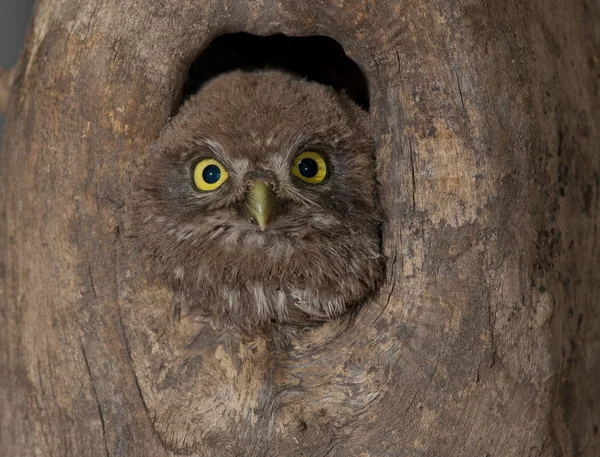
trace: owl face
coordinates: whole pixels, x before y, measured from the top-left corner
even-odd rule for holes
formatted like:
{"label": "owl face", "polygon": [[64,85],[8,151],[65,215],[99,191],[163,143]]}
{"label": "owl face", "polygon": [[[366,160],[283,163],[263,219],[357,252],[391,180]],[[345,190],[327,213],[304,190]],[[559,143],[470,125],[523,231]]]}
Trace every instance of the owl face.
{"label": "owl face", "polygon": [[194,306],[224,318],[238,327],[250,331],[276,324],[308,325],[334,318],[375,291],[384,274],[383,260],[380,251],[380,212],[377,203],[373,140],[368,116],[349,99],[327,87],[275,71],[251,73],[232,72],[213,79],[185,104],[155,144],[141,173],[136,210],[138,230],[146,246],[158,255],[172,285]]}

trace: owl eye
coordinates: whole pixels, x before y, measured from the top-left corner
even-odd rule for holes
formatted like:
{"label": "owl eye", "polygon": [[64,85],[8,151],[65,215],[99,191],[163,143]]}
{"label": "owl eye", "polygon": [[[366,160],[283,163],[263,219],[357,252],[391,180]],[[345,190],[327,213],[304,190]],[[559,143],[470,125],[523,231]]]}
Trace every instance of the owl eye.
{"label": "owl eye", "polygon": [[194,182],[197,188],[202,191],[211,191],[218,188],[227,180],[229,175],[221,163],[213,159],[203,159],[194,166],[193,176]]}
{"label": "owl eye", "polygon": [[310,151],[304,151],[295,158],[292,168],[292,174],[304,181],[313,184],[319,184],[327,177],[327,165],[323,156],[316,152]]}

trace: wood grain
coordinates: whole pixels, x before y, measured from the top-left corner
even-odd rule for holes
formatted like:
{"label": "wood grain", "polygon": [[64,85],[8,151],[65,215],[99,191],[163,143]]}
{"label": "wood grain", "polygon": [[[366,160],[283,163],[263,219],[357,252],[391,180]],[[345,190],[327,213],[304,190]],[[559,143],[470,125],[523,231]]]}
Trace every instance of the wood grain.
{"label": "wood grain", "polygon": [[[600,274],[597,263],[600,256],[600,65],[600,7],[586,0],[480,2],[472,0],[341,1],[233,1],[39,0],[10,99],[1,159],[0,288],[0,455],[34,456],[168,456],[183,453],[202,456],[361,456],[600,456]],[[129,223],[131,184],[148,148],[175,107],[191,62],[213,37],[238,30],[257,34],[326,35],[336,39],[363,69],[370,83],[371,111],[376,126],[381,197],[386,213],[383,244],[388,260],[388,282],[349,328],[335,322],[306,334],[288,351],[276,350],[266,340],[240,344],[192,316],[174,316],[172,294],[143,257]]]}

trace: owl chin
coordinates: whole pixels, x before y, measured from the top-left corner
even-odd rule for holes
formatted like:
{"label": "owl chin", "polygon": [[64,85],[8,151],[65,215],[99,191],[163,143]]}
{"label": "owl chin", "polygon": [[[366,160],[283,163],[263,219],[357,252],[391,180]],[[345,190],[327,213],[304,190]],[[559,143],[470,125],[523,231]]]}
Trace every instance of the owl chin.
{"label": "owl chin", "polygon": [[220,321],[228,323],[248,334],[254,333],[261,329],[286,326],[301,327],[312,326],[337,318],[364,301],[376,291],[384,276],[384,260],[378,251],[378,242],[370,237],[356,238],[355,233],[329,234],[332,244],[328,250],[314,240],[324,238],[324,232],[309,226],[291,233],[283,227],[273,227],[263,230],[249,223],[242,228],[238,225],[233,237],[225,231],[219,241],[211,245],[201,257],[205,262],[192,268],[189,275],[178,279],[174,285],[185,291],[193,291],[189,298],[194,304],[212,314],[220,316]]}

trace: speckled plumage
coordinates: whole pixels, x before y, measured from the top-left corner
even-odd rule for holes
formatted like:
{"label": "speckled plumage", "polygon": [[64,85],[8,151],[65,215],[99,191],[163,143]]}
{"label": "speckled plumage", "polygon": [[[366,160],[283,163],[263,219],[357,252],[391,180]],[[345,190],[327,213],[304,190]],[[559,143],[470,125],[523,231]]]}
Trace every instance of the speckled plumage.
{"label": "speckled plumage", "polygon": [[[384,275],[384,264],[380,249],[380,213],[377,201],[373,142],[369,116],[348,98],[328,87],[276,71],[232,72],[213,79],[188,101],[165,129],[151,151],[144,169],[140,171],[136,207],[137,229],[145,245],[158,256],[172,286],[187,302],[246,332],[290,324],[298,326],[310,325],[339,316],[374,292]],[[247,177],[258,171],[269,176],[274,184],[278,202],[277,211],[263,232],[243,214],[242,203],[247,191]],[[308,184],[291,175],[293,158],[305,150],[318,150],[327,159],[330,174],[322,184]],[[209,157],[218,159],[229,172],[229,179],[216,191],[200,192],[193,185],[191,169],[198,159]]]}

